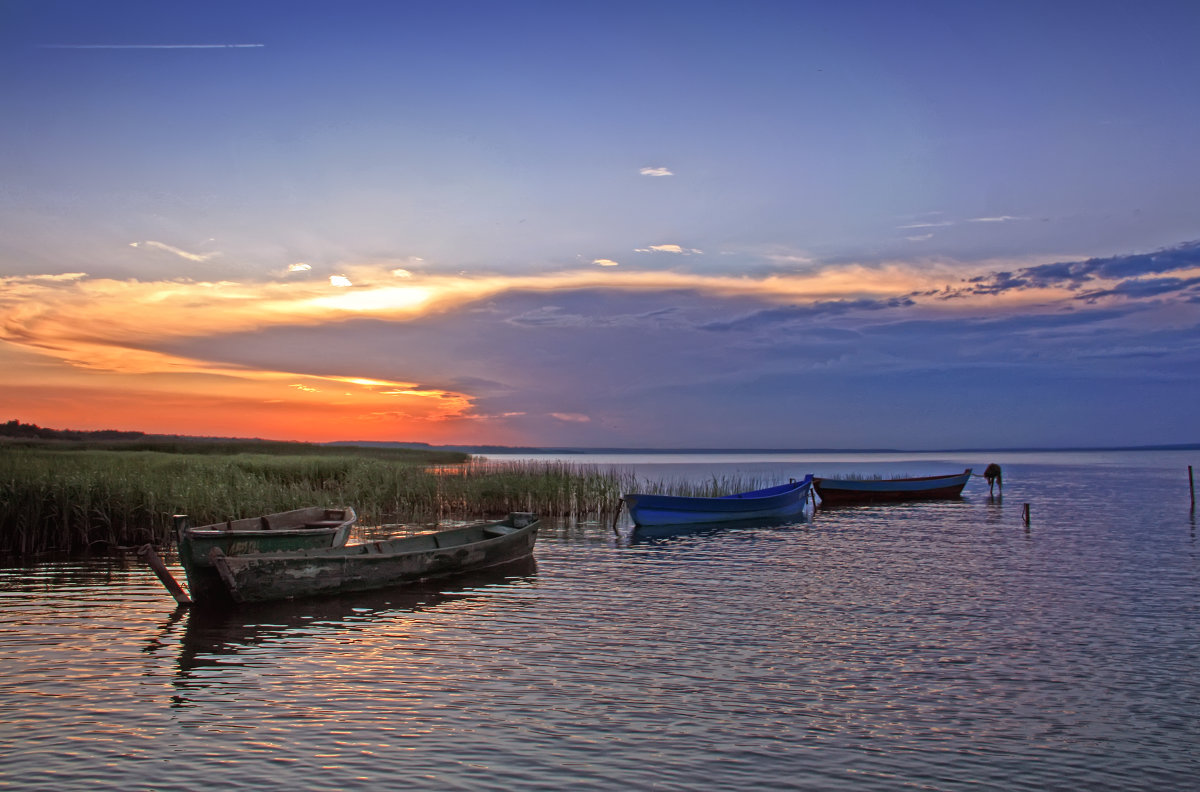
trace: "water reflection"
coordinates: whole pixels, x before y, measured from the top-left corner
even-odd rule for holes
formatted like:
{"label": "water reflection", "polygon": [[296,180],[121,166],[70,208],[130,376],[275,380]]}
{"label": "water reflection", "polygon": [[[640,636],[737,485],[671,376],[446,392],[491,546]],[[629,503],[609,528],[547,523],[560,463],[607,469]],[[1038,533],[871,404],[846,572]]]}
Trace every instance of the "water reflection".
{"label": "water reflection", "polygon": [[172,703],[177,706],[187,703],[187,691],[222,683],[221,670],[242,664],[242,657],[272,643],[312,636],[316,633],[347,634],[368,629],[372,623],[394,622],[400,615],[426,611],[447,603],[487,597],[488,587],[532,584],[537,575],[536,559],[530,557],[502,566],[457,577],[450,581],[435,581],[392,589],[328,597],[265,603],[233,609],[193,607],[176,609],[166,620],[156,635],[149,639],[143,651],[155,652],[171,644],[173,636],[182,624],[174,681],[177,691]]}
{"label": "water reflection", "polygon": [[111,585],[126,581],[132,571],[140,570],[140,561],[135,554],[117,553],[113,554],[89,555],[48,554],[29,559],[0,557],[0,591],[18,593],[30,593]]}
{"label": "water reflection", "polygon": [[664,543],[686,537],[706,536],[731,531],[765,528],[798,527],[807,524],[810,520],[804,515],[796,516],[764,518],[746,520],[654,526],[635,526],[629,534],[628,544],[632,545]]}

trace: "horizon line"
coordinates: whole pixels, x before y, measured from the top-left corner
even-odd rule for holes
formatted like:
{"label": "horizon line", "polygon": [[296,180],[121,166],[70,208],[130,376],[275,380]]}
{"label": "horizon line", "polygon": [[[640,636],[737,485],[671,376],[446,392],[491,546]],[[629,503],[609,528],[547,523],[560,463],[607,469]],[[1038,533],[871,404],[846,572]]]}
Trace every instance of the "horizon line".
{"label": "horizon line", "polygon": [[390,441],[327,441],[316,445],[386,446],[421,447],[432,449],[461,450],[486,448],[528,452],[601,453],[664,453],[687,454],[722,453],[757,454],[880,453],[973,453],[984,452],[1005,453],[1028,452],[1063,452],[1200,450],[1200,442],[1164,444],[1110,446],[1044,446],[944,448],[928,449],[882,448],[761,448],[727,447],[696,448],[680,447],[675,448],[578,446],[512,446],[482,443],[478,444],[431,444],[422,442]]}

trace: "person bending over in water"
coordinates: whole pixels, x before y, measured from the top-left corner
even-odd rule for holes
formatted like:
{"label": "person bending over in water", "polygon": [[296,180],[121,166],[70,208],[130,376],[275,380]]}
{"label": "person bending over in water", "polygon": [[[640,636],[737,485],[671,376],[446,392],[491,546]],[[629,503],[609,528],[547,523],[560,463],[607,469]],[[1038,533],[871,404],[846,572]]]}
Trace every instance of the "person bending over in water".
{"label": "person bending over in water", "polygon": [[999,484],[1001,494],[1003,489],[1002,480],[1002,474],[1001,467],[995,463],[990,463],[984,471],[984,477],[987,481],[989,485],[989,494],[993,494],[993,488],[994,484]]}

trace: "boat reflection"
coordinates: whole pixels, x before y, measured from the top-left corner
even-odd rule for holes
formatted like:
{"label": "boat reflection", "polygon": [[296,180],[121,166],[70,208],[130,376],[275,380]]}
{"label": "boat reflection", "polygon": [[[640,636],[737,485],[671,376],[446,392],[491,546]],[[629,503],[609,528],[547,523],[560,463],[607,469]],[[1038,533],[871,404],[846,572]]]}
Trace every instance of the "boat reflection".
{"label": "boat reflection", "polygon": [[733,521],[652,526],[635,526],[631,532],[629,541],[631,545],[663,543],[687,537],[705,536],[739,530],[762,528],[795,527],[809,524],[810,520],[805,514],[782,517],[772,517]]}
{"label": "boat reflection", "polygon": [[392,620],[403,615],[431,609],[448,602],[487,597],[488,587],[529,584],[536,576],[536,561],[532,556],[507,564],[445,580],[355,594],[272,602],[232,609],[194,607],[179,609],[170,617],[160,634],[151,640],[152,646],[162,646],[165,637],[181,619],[184,625],[175,672],[175,685],[181,689],[191,687],[202,678],[209,683],[220,676],[209,672],[238,664],[231,659],[270,643],[310,635],[316,631],[360,631],[366,623]]}

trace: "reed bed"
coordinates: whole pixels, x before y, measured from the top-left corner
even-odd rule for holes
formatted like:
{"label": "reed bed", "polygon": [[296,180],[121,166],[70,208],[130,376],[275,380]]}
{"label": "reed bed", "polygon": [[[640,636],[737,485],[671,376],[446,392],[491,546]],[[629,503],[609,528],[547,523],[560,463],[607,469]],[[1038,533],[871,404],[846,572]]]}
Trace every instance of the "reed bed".
{"label": "reed bed", "polygon": [[622,493],[635,491],[704,496],[722,495],[776,484],[732,476],[701,481],[642,481],[623,469],[558,462],[492,462],[480,459],[461,464],[440,464],[441,459],[416,455],[406,460],[391,454],[377,458],[357,453],[342,456],[166,453],[160,451],[52,450],[9,446],[0,452],[0,555],[28,555],[56,551],[104,550],[150,543],[164,547],[171,542],[171,515],[188,514],[194,526],[314,505],[354,506],[362,526],[409,524],[425,525],[500,517],[511,511],[533,511],[545,517],[609,524],[616,518]]}
{"label": "reed bed", "polygon": [[226,455],[96,450],[49,450],[8,447],[0,456],[0,554],[18,555],[169,543],[172,514],[187,514],[196,525],[314,505],[353,505],[363,526],[399,522],[434,523],[485,518],[517,510],[535,511],[547,516],[611,513],[618,503],[621,486],[618,476],[556,463],[528,464],[481,463],[431,466],[422,456],[407,461],[358,455],[334,456],[239,454]]}
{"label": "reed bed", "polygon": [[639,492],[649,494],[665,494],[692,497],[720,497],[736,493],[757,490],[785,483],[775,478],[769,479],[754,476],[731,475],[727,476],[713,476],[705,480],[693,481],[684,479],[646,480],[636,482]]}

